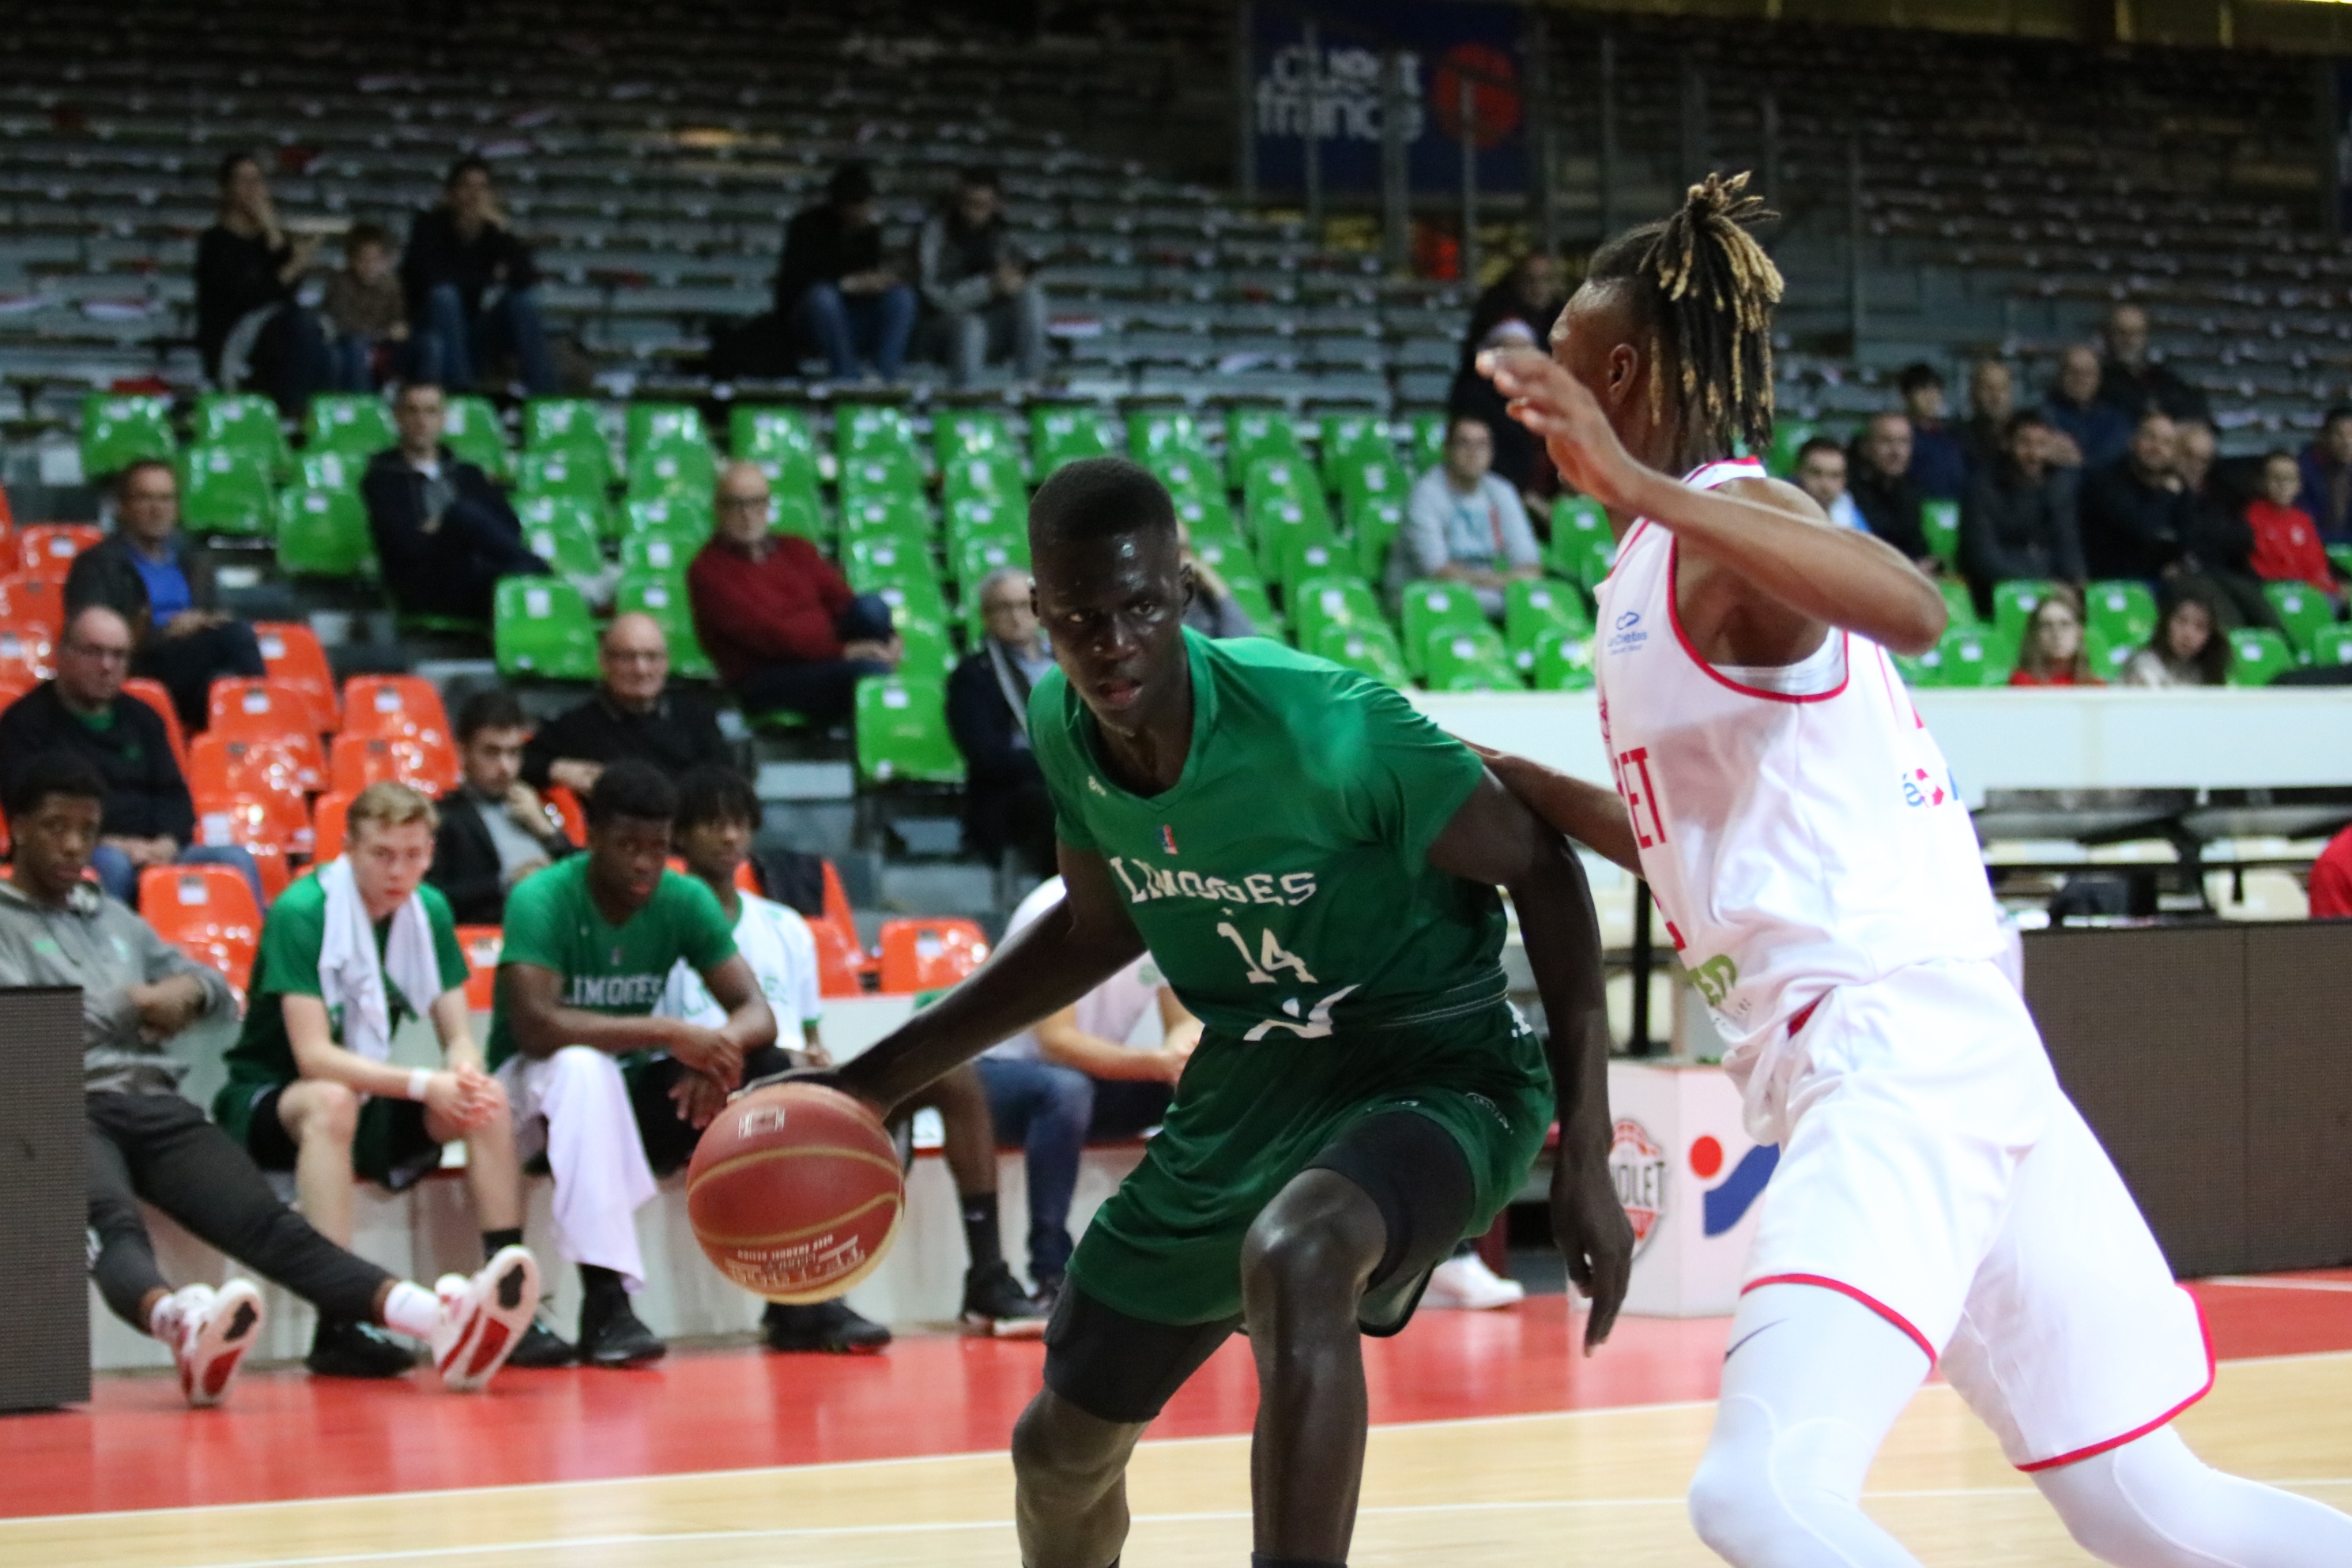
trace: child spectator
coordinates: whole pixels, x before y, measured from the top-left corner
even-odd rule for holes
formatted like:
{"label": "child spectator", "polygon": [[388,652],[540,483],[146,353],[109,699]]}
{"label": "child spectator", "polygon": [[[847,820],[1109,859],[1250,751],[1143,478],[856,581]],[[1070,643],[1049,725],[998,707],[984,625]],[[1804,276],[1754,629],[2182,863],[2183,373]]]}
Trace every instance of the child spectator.
{"label": "child spectator", "polygon": [[2247,562],[2254,575],[2267,582],[2301,582],[2327,595],[2340,614],[2344,599],[2335,582],[2330,563],[2312,516],[2296,504],[2304,476],[2294,458],[2284,450],[2274,450],[2266,455],[2263,471],[2263,494],[2248,504],[2244,518],[2255,540]]}
{"label": "child spectator", "polygon": [[2049,592],[2036,606],[2029,621],[2019,662],[2009,681],[2011,686],[2083,686],[2102,684],[2093,670],[2085,653],[2082,604],[2071,588],[2060,587]]}
{"label": "child spectator", "polygon": [[334,334],[333,353],[338,389],[347,392],[370,392],[383,384],[395,367],[388,361],[379,365],[379,353],[388,345],[404,344],[408,336],[404,296],[394,268],[395,253],[392,234],[380,225],[363,222],[353,225],[345,236],[345,267],[328,280],[321,313]]}
{"label": "child spectator", "polygon": [[2158,626],[2148,645],[2137,652],[2126,668],[2123,683],[2133,687],[2218,686],[2225,683],[2231,655],[2230,639],[2220,632],[2217,605],[2201,586],[2177,586],[2167,592]]}

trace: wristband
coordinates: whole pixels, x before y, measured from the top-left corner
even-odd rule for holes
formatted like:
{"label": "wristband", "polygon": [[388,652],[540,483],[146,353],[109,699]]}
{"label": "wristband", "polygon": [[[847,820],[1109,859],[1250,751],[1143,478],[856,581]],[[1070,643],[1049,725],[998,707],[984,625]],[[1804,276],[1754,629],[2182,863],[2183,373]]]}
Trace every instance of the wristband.
{"label": "wristband", "polygon": [[431,1069],[421,1068],[413,1070],[409,1076],[406,1097],[410,1101],[424,1101],[432,1075]]}

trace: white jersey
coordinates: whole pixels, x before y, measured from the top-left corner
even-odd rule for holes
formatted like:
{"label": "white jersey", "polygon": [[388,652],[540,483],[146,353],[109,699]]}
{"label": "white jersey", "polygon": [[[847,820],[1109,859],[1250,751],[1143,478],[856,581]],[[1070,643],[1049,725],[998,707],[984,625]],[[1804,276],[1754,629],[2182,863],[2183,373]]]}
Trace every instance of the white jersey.
{"label": "white jersey", "polygon": [[[1077,1025],[1083,1031],[1116,1045],[1125,1045],[1142,1020],[1156,1005],[1163,982],[1148,952],[1096,988],[1076,1005]],[[1007,924],[1005,937],[1034,921],[1063,897],[1065,884],[1059,877],[1050,879],[1031,892],[1016,909]],[[996,1059],[1041,1060],[1043,1050],[1033,1028],[1025,1030],[990,1048],[984,1055]]]}
{"label": "white jersey", "polygon": [[[1883,648],[1856,635],[1833,630],[1818,654],[1783,669],[1708,666],[1683,633],[1675,605],[1675,535],[1647,520],[1636,521],[1598,594],[1601,646],[1595,666],[1603,740],[1634,831],[1642,865],[1677,953],[1731,1048],[1725,1064],[1746,1092],[1749,1127],[1761,1142],[1778,1141],[1788,1079],[1801,1067],[1788,1047],[1792,1020],[1837,986],[1866,984],[1924,961],[1991,959],[2004,945],[1975,835],[1948,765]],[[1751,460],[1704,465],[1685,482],[1704,489],[1762,473]]]}
{"label": "white jersey", "polygon": [[[814,940],[804,920],[789,907],[743,891],[733,938],[775,1016],[780,1047],[800,1048],[807,1028],[821,1018],[819,963]],[[710,994],[699,975],[681,959],[674,967],[655,1013],[714,1029],[724,1023],[728,1014]]]}

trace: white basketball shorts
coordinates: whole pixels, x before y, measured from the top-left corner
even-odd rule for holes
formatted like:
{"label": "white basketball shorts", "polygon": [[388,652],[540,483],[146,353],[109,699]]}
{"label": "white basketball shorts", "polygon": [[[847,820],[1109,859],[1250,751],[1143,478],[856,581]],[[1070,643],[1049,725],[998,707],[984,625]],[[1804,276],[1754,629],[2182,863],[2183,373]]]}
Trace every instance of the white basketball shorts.
{"label": "white basketball shorts", "polygon": [[2113,1163],[2059,1086],[2024,1001],[1994,962],[1952,962],[1911,966],[1874,983],[1834,989],[1801,1021],[1794,1044],[1804,1055],[1787,1100],[1791,1131],[1767,1191],[1743,1290],[1771,1283],[1815,1284],[1858,1299],[1911,1337],[2000,1438],[2010,1462],[2029,1472],[2085,1458],[2160,1426],[2210,1388],[2212,1362],[2196,1301],[2178,1285]]}

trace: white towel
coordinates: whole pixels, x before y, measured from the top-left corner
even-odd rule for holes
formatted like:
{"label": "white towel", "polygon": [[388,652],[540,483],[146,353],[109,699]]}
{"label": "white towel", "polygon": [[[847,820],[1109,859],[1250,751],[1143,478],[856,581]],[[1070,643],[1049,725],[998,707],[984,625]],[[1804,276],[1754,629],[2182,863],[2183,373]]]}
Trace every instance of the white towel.
{"label": "white towel", "polygon": [[322,998],[331,1013],[339,1006],[342,1009],[341,1046],[374,1062],[388,1059],[393,1035],[386,973],[413,1007],[423,1013],[444,990],[428,916],[420,895],[413,894],[394,914],[383,953],[379,959],[373,927],[347,858],[339,858],[316,873],[326,898],[324,932],[318,966]]}

